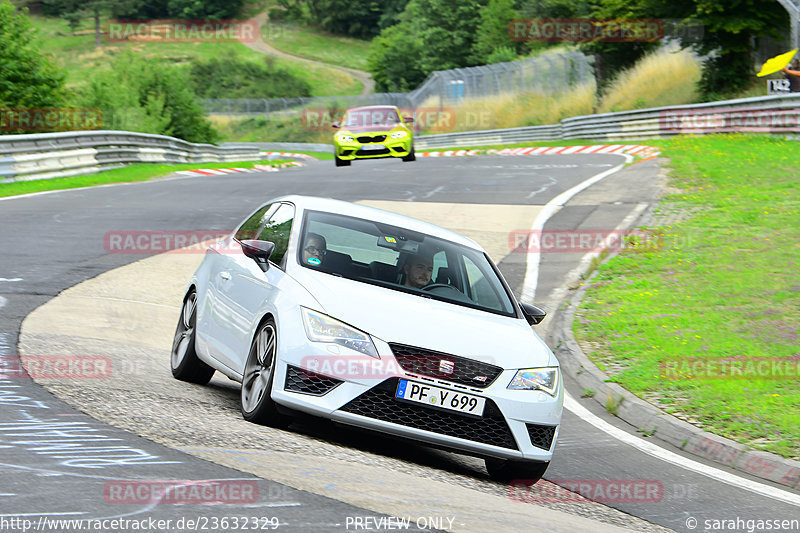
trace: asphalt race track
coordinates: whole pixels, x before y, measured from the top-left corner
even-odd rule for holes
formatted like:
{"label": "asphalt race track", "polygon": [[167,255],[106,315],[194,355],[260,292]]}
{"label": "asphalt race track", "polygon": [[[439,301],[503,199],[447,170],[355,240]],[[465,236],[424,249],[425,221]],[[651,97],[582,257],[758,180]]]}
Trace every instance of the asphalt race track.
{"label": "asphalt race track", "polygon": [[[566,409],[555,457],[545,479],[565,484],[570,480],[640,483],[659,491],[605,505],[560,495],[541,503],[518,502],[520,494],[488,479],[481,460],[307,419],[299,419],[287,432],[244,423],[238,410],[238,385],[217,374],[208,387],[198,387],[171,379],[168,351],[184,284],[201,255],[107,253],[109,231],[229,231],[262,202],[282,194],[307,194],[361,202],[418,217],[466,234],[486,247],[517,294],[535,285],[535,302],[554,315],[583,253],[522,253],[513,247],[551,201],[572,188],[625,162],[620,155],[556,155],[552,156],[424,158],[410,164],[397,161],[355,162],[352,167],[335,168],[330,160],[283,172],[183,178],[36,195],[0,201],[3,251],[0,262],[0,530],[22,530],[2,520],[114,518],[172,520],[168,527],[152,526],[151,530],[186,530],[186,519],[205,520],[209,530],[235,530],[231,517],[254,520],[259,529],[302,531],[390,530],[395,524],[388,517],[410,517],[409,530],[494,531],[613,531],[711,531],[706,521],[739,519],[745,532],[747,520],[782,520],[800,517],[800,494],[701,460],[652,438],[646,440],[684,457],[686,462],[666,461],[627,444]],[[662,184],[657,161],[644,161],[610,174],[553,209],[544,226],[554,230],[611,230],[636,221],[658,197]],[[43,357],[62,354],[106,356],[114,371],[103,379],[45,380],[44,386],[13,376],[19,353]],[[161,501],[123,500],[113,491],[142,480],[185,480],[185,488],[209,485],[228,487],[218,502],[207,500],[170,504],[168,492]],[[581,396],[577,385],[567,382],[568,391],[584,409],[638,439],[642,435]],[[698,462],[722,475],[698,473]],[[541,482],[542,490],[556,490],[551,483]],[[552,315],[539,328],[543,336]]]}

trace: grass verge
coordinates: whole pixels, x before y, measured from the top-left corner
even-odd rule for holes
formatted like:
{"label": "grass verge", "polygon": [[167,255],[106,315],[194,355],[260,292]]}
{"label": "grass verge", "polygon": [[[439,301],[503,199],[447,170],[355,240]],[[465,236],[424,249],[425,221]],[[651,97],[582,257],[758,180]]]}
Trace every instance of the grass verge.
{"label": "grass verge", "polygon": [[212,169],[237,167],[242,168],[253,168],[255,164],[276,166],[289,160],[264,160],[258,161],[215,163],[201,163],[170,165],[138,164],[116,169],[85,175],[69,177],[15,182],[0,184],[0,197],[5,197],[46,191],[63,190],[100,185],[131,182],[147,181],[168,175],[177,171],[204,168]]}
{"label": "grass verge", "polygon": [[[256,62],[264,61],[265,55],[237,42],[187,42],[165,43],[139,41],[106,43],[100,48],[94,47],[93,21],[88,19],[81,21],[74,35],[64,19],[32,15],[31,19],[38,31],[42,51],[53,56],[66,74],[68,87],[75,89],[86,83],[93,71],[108,67],[109,60],[128,49],[163,65],[184,65],[195,59],[206,61],[227,52],[232,52],[239,59]],[[363,87],[361,83],[338,69],[273,57],[275,66],[286,70],[309,83],[312,96],[348,95],[360,93]],[[106,22],[104,18],[101,23],[105,28]]]}
{"label": "grass verge", "polygon": [[261,35],[263,40],[278,50],[297,56],[330,64],[366,71],[370,45],[369,41],[334,35],[290,22],[279,21],[270,21],[262,27]]}
{"label": "grass verge", "polygon": [[[576,317],[574,332],[587,353],[616,383],[668,411],[703,428],[761,450],[796,458],[800,455],[800,343],[800,184],[797,179],[796,142],[761,136],[721,135],[702,137],[680,137],[656,142],[671,163],[671,192],[660,206],[661,223],[646,229],[658,238],[659,246],[627,249],[599,268]],[[732,361],[755,372],[748,378],[721,369],[723,360]],[[703,366],[692,367],[681,364],[691,358]],[[767,367],[743,366],[768,361]],[[716,372],[707,365],[718,363]]]}

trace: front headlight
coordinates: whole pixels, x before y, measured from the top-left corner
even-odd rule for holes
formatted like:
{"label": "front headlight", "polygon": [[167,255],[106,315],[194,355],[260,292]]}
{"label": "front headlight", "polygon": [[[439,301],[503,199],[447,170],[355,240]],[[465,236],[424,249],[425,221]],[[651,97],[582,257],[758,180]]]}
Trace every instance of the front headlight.
{"label": "front headlight", "polygon": [[558,367],[547,367],[541,368],[522,369],[518,371],[507,388],[513,390],[541,390],[552,396],[556,396],[556,391],[558,384]]}
{"label": "front headlight", "polygon": [[354,137],[350,135],[340,134],[336,136],[336,138],[338,142],[343,143],[350,143],[354,141]]}
{"label": "front headlight", "polygon": [[380,358],[370,336],[328,316],[305,308],[301,308],[306,332],[308,339],[315,342],[324,342],[338,344],[376,358]]}
{"label": "front headlight", "polygon": [[408,136],[408,133],[405,131],[397,131],[392,133],[391,134],[391,138],[394,139],[398,139],[403,138]]}

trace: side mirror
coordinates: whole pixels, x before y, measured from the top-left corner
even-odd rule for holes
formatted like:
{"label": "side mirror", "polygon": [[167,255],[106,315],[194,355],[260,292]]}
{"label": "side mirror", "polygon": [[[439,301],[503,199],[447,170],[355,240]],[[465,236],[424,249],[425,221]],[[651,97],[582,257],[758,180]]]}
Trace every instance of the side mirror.
{"label": "side mirror", "polygon": [[414,123],[414,118],[409,116],[407,117],[403,117],[403,121],[406,123]]}
{"label": "side mirror", "polygon": [[240,240],[243,252],[248,257],[254,259],[262,271],[266,272],[269,267],[268,260],[275,248],[275,244],[269,241],[253,240]]}
{"label": "side mirror", "polygon": [[527,322],[532,326],[541,323],[546,316],[546,312],[536,306],[524,303],[519,303]]}
{"label": "side mirror", "polygon": [[338,122],[334,122],[331,124],[332,128],[337,129],[341,127],[341,124]]}

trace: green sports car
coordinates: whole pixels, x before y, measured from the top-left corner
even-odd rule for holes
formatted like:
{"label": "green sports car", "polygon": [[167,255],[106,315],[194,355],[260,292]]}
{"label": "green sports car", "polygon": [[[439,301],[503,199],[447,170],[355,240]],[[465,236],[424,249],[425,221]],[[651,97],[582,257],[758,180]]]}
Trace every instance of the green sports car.
{"label": "green sports car", "polygon": [[348,109],[341,123],[334,123],[333,127],[339,129],[334,136],[336,166],[349,166],[353,159],[400,158],[404,161],[416,161],[413,140],[413,118],[403,117],[396,106],[368,106]]}

